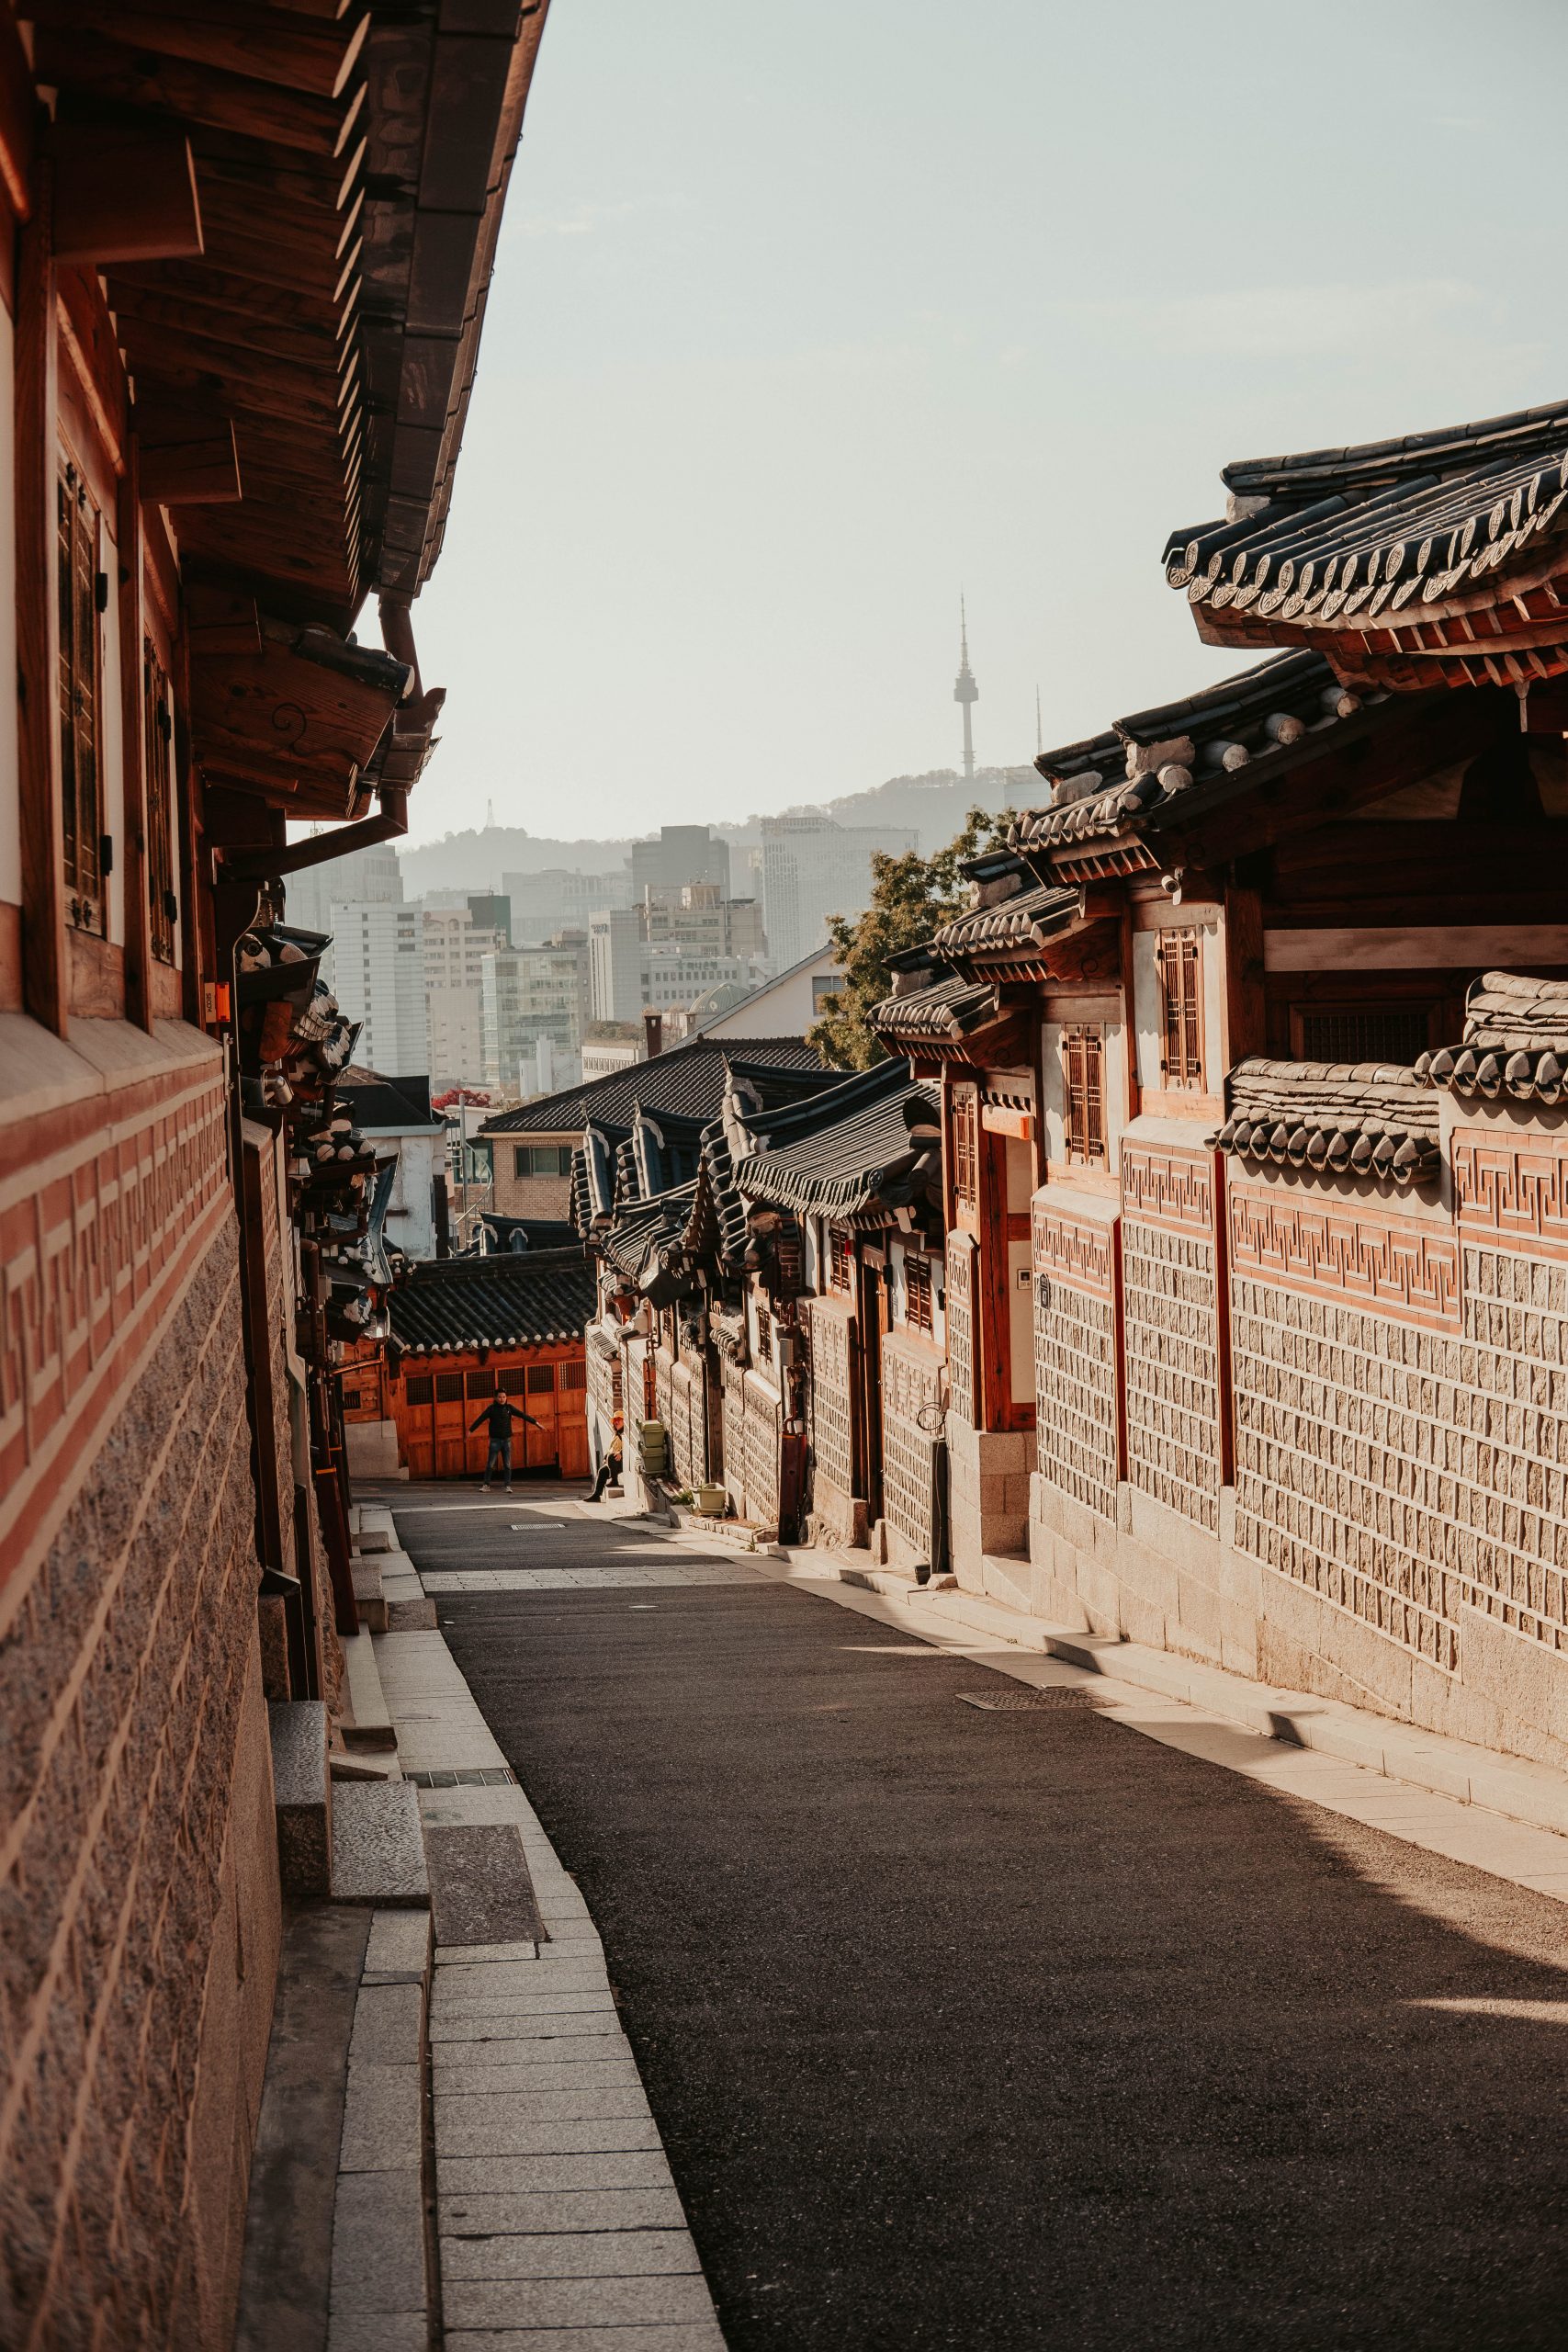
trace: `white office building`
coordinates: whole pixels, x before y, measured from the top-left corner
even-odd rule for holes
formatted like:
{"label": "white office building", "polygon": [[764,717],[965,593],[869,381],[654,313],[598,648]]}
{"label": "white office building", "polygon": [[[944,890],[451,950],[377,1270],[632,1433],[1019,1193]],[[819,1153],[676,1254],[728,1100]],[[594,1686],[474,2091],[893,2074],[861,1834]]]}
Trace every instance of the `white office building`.
{"label": "white office building", "polygon": [[826,817],[813,816],[765,818],[761,825],[761,878],[764,924],[769,950],[775,966],[783,969],[813,954],[827,939],[829,916],[857,917],[869,905],[872,888],[871,862],[874,851],[898,856],[919,848],[916,830],[887,827],[840,827]]}
{"label": "white office building", "polygon": [[333,985],[344,1015],[362,1025],[354,1061],[389,1078],[428,1075],[428,1046],[421,910],[396,903],[334,903],[332,908],[334,945]]}

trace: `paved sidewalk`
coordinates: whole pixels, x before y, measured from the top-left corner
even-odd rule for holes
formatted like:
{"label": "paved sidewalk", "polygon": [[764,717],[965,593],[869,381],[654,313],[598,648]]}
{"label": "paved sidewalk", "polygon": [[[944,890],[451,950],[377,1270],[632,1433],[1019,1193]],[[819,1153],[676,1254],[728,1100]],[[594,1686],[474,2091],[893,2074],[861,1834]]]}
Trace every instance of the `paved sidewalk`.
{"label": "paved sidewalk", "polygon": [[[928,2347],[1384,2346],[1452,2352],[1559,2345],[1568,2275],[1568,1943],[1561,1903],[1434,1851],[1457,1815],[1484,1832],[1490,1817],[1421,1793],[1417,1824],[1393,1783],[1079,1674],[1050,1658],[1010,1658],[1002,1674],[968,1648],[919,1643],[876,1596],[805,1590],[736,1558],[726,1582],[684,1581],[685,1545],[659,1547],[681,1583],[622,1583],[650,1554],[646,1531],[561,1521],[545,1538],[516,1537],[456,1510],[423,1518],[397,1503],[403,1540],[428,1577],[464,1577],[438,1600],[444,1633],[603,1933],[622,2024],[645,2083],[732,2351]],[[1316,1768],[1320,1804],[1280,1774]],[[614,1565],[615,1580],[557,1580]]]}
{"label": "paved sidewalk", "polygon": [[[445,1777],[446,1784],[420,1789],[421,1815],[430,1829],[515,1826],[545,1936],[487,1945],[446,1939],[439,1888],[429,2026],[442,2312],[448,2352],[725,2352],[707,2289],[606,1973],[604,1953],[584,1900],[558,1860],[522,1788],[457,1782],[455,1776],[500,1767],[500,1751],[438,1630],[379,1637],[378,1659],[405,1769]],[[548,1499],[515,1496],[497,1532],[516,1521],[537,1528]]]}

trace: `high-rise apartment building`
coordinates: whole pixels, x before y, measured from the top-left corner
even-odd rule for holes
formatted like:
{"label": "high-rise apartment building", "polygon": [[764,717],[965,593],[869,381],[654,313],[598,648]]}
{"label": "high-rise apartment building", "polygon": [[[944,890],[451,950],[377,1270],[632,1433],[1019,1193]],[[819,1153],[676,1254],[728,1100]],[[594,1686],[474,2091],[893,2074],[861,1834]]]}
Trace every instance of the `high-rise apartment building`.
{"label": "high-rise apartment building", "polygon": [[538,1044],[546,1041],[555,1083],[576,1083],[584,1030],[589,1017],[589,940],[582,933],[569,930],[544,944],[497,948],[481,958],[481,1062],[485,1084],[509,1091],[534,1092],[539,1082]]}
{"label": "high-rise apartment building", "polygon": [[455,1084],[480,1085],[484,1068],[482,1035],[482,983],[484,956],[508,945],[506,933],[477,923],[470,908],[426,908],[423,911],[422,933],[424,972],[429,1074],[437,1090]]}
{"label": "high-rise apartment building", "polygon": [[429,1074],[422,910],[394,902],[345,904],[333,900],[331,909],[334,944],[333,985],[344,1014],[363,1025],[355,1051],[355,1062],[389,1078]]}
{"label": "high-rise apartment building", "polygon": [[637,908],[640,936],[652,946],[671,944],[700,947],[716,956],[761,959],[767,951],[761,903],[756,899],[727,899],[716,883],[698,883],[675,891],[647,891]]}
{"label": "high-rise apartment building", "polygon": [[826,941],[829,915],[855,917],[870,903],[872,854],[905,854],[919,848],[919,833],[911,829],[886,827],[841,827],[824,816],[764,818],[761,824],[762,913],[771,958],[781,970],[812,953]]}
{"label": "high-rise apartment building", "polygon": [[381,843],[300,869],[287,879],[288,919],[292,924],[321,933],[332,933],[331,910],[333,905],[401,904],[404,897],[401,871],[396,850],[390,843]]}
{"label": "high-rise apartment building", "polygon": [[637,1020],[642,1009],[642,954],[638,916],[636,909],[601,909],[591,915],[588,928],[591,1017],[597,1022]]}

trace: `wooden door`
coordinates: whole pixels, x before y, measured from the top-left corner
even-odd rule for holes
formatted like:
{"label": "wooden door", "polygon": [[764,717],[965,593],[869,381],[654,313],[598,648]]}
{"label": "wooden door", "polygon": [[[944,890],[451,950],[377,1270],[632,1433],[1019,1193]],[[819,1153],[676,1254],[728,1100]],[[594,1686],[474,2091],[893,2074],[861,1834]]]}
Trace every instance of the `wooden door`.
{"label": "wooden door", "polygon": [[461,1477],[467,1473],[467,1423],[469,1417],[462,1373],[444,1373],[435,1374],[433,1410],[434,1476],[437,1478]]}
{"label": "wooden door", "polygon": [[557,1426],[559,1453],[559,1475],[563,1479],[586,1478],[590,1476],[590,1453],[587,1412],[587,1369],[585,1361],[568,1362],[557,1365]]}
{"label": "wooden door", "polygon": [[403,1382],[396,1415],[403,1456],[411,1480],[429,1480],[434,1476],[434,1379],[431,1374],[410,1374]]}

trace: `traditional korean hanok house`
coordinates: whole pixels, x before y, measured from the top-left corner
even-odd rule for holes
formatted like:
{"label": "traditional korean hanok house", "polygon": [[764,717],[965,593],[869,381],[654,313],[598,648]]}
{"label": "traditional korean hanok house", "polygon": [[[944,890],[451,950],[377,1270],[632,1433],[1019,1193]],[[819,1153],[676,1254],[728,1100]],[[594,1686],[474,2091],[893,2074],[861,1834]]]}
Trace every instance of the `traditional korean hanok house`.
{"label": "traditional korean hanok house", "polygon": [[[974,910],[931,944],[932,966],[878,1015],[890,1045],[943,1059],[953,1252],[991,1309],[1011,1290],[999,1212],[987,1227],[971,1131],[1011,1083],[1037,1087],[1032,1235],[1036,1454],[1022,1561],[965,1533],[955,1443],[953,1521],[958,1574],[1019,1604],[1563,1762],[1560,1453],[1551,1366],[1562,1344],[1552,1203],[1562,1151],[1551,1102],[1567,952],[1563,716],[1550,700],[1563,659],[1540,582],[1551,578],[1566,432],[1562,412],[1452,436],[1233,470],[1236,513],[1173,554],[1209,636],[1319,633],[1247,673],[1041,759],[1052,797],[1012,829],[1013,872],[979,861]],[[954,1424],[974,1396],[953,1266],[948,1272]],[[1445,1105],[1420,1081],[1434,1073],[1460,1096]]]}
{"label": "traditional korean hanok house", "polygon": [[679,1248],[705,1156],[724,1125],[716,1115],[727,1103],[756,1112],[795,1102],[829,1082],[814,1053],[800,1040],[748,1040],[744,1057],[697,1042],[576,1091],[591,1102],[569,1177],[572,1221],[601,1260],[600,1302],[588,1335],[592,1444],[595,1465],[608,1452],[615,1414],[623,1415],[629,1446],[642,1423],[659,1420],[668,1431],[671,1467],[682,1485],[694,1487],[717,1476],[722,1443],[716,1343],[701,1308],[695,1272],[681,1259]]}
{"label": "traditional korean hanok house", "polygon": [[790,1514],[819,1541],[874,1544],[878,1557],[914,1571],[945,1567],[944,1278],[940,1095],[913,1082],[908,1064],[895,1057],[833,1085],[796,1108],[759,1124],[733,1170],[734,1188],[746,1210],[747,1261],[760,1261],[745,1286],[742,1344],[754,1374],[726,1363],[726,1464],[739,1423],[749,1501],[752,1477],[746,1379],[755,1376],[777,1397],[782,1426],[802,1421],[808,1446],[805,1494]]}
{"label": "traditional korean hanok house", "polygon": [[356,1399],[346,1410],[349,1423],[384,1421],[395,1426],[398,1466],[412,1480],[482,1476],[487,1456],[487,1436],[470,1426],[495,1395],[509,1398],[539,1426],[513,1425],[513,1472],[573,1480],[589,1475],[584,1327],[594,1307],[593,1273],[581,1247],[453,1259],[412,1265],[389,1300],[391,1344],[347,1377]]}
{"label": "traditional korean hanok house", "polygon": [[[315,989],[321,940],[289,932],[283,877],[301,863],[400,831],[439,700],[419,684],[408,611],[438,553],[508,174],[544,8],[427,0],[308,8],[249,0],[140,7],[41,0],[0,10],[0,476],[7,487],[0,671],[17,685],[0,724],[0,1683],[6,2081],[0,2095],[0,2339],[23,2346],[227,2345],[281,1925],[267,1701],[315,1747],[322,1831],[328,1816],[326,1710],[336,1702],[334,1622],[354,1623],[346,1556],[336,1358],[383,1309],[368,1263],[373,1166],[332,1099],[351,1040]],[[297,1865],[324,1893],[331,1849],[323,1834]],[[353,639],[372,594],[387,652]],[[288,845],[290,818],[338,829]]]}

